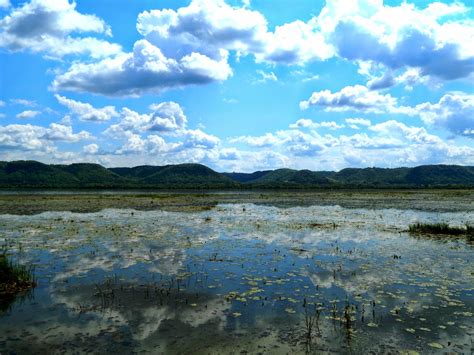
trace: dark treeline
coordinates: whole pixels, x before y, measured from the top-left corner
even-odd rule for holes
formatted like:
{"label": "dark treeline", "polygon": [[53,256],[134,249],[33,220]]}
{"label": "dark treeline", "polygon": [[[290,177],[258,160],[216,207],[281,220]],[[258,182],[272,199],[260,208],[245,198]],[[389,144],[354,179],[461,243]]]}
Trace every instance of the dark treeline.
{"label": "dark treeline", "polygon": [[407,168],[384,169],[380,168],[348,168],[337,172],[283,169],[260,171],[252,173],[219,173],[203,165],[197,164],[185,164],[161,166],[140,166],[132,168],[106,168],[100,165],[86,163],[66,165],[45,164],[34,161],[14,161],[12,162],[0,162],[0,188],[47,188],[60,189],[64,188],[77,189],[87,188],[146,189],[264,189],[271,188],[300,189],[323,188],[434,188],[438,187],[469,188],[474,187],[474,167],[451,165],[429,165]]}

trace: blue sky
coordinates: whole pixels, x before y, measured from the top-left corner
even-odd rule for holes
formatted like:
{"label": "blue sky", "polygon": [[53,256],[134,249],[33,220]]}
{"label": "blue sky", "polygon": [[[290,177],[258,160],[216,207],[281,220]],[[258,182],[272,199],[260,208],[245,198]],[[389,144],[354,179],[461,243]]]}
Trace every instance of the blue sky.
{"label": "blue sky", "polygon": [[108,166],[159,165],[188,162],[203,163],[219,171],[251,171],[285,167],[318,170],[337,170],[347,167],[391,167],[441,163],[474,165],[474,12],[469,1],[426,1],[332,0],[320,1],[298,0],[189,0],[185,1],[145,0],[36,0],[26,1],[0,0],[0,160],[33,159],[50,163],[95,162]]}

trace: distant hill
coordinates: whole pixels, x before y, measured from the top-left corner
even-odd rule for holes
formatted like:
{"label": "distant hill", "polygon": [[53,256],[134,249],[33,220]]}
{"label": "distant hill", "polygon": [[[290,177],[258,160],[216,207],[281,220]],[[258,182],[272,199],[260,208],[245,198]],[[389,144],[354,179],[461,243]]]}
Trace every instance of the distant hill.
{"label": "distant hill", "polygon": [[160,166],[139,166],[131,168],[106,168],[100,165],[86,163],[66,165],[49,165],[34,161],[15,161],[11,162],[0,162],[0,188],[111,188],[194,189],[208,189],[225,188],[236,189],[255,188],[260,189],[273,188],[414,188],[453,187],[465,187],[474,188],[474,167],[450,165],[428,165],[411,168],[384,169],[380,168],[347,168],[338,172],[283,169],[259,171],[252,173],[219,173],[201,164],[184,164]]}
{"label": "distant hill", "polygon": [[79,163],[80,164],[62,165],[55,165],[56,168],[72,175],[78,181],[80,186],[86,187],[107,186],[114,187],[123,185],[131,182],[112,171],[103,167],[99,164]]}
{"label": "distant hill", "polygon": [[126,167],[122,168],[110,168],[109,170],[123,177],[134,179],[142,179],[154,174],[165,168],[167,166],[152,166],[147,165],[143,166],[139,166],[131,168]]}
{"label": "distant hill", "polygon": [[235,181],[243,183],[256,180],[257,179],[262,177],[271,172],[273,171],[271,170],[268,170],[264,171],[258,171],[251,173],[234,173],[236,172],[230,173],[221,173],[225,176]]}
{"label": "distant hill", "polygon": [[408,170],[406,176],[406,182],[409,184],[427,186],[441,184],[439,183],[453,185],[473,184],[474,180],[474,167],[468,167],[452,165],[427,165],[413,168]]}
{"label": "distant hill", "polygon": [[385,168],[366,168],[362,169],[346,168],[334,174],[332,179],[343,185],[375,187],[381,187],[389,185],[408,185],[411,183],[406,179],[407,173],[412,169],[408,168],[383,169]]}
{"label": "distant hill", "polygon": [[315,172],[308,170],[277,169],[266,174],[250,182],[256,185],[262,186],[271,185],[276,187],[283,184],[288,186],[292,186],[296,187],[301,186],[327,186],[332,184],[330,177],[335,173],[329,172]]}
{"label": "distant hill", "polygon": [[173,188],[174,186],[207,188],[208,187],[218,188],[219,187],[232,187],[237,185],[236,182],[225,176],[201,164],[180,164],[178,165],[171,165],[164,167],[157,172],[141,179],[140,183],[153,186],[160,186]]}
{"label": "distant hill", "polygon": [[52,165],[49,165],[34,161],[17,161],[13,162],[0,162],[0,187],[46,187],[51,186],[64,187],[77,185],[79,181],[75,176]]}
{"label": "distant hill", "polygon": [[134,183],[97,164],[49,165],[34,161],[16,161],[14,162],[0,162],[0,188],[22,187],[29,188],[101,188],[118,187],[132,185]]}

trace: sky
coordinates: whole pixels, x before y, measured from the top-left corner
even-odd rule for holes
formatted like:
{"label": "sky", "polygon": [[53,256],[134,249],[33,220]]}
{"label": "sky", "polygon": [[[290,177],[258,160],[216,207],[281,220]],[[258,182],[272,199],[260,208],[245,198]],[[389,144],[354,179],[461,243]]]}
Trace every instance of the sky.
{"label": "sky", "polygon": [[472,1],[290,0],[68,0],[0,0],[0,161],[35,160],[47,163],[95,162],[108,167],[189,163],[202,163],[218,171],[248,172],[280,168],[320,170],[338,170],[348,167],[393,167],[433,164],[474,165],[474,13]]}

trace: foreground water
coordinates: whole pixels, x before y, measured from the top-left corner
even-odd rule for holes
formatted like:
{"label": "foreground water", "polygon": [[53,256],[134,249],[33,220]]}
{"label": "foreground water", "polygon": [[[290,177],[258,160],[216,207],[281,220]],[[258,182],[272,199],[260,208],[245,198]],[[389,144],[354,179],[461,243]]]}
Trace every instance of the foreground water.
{"label": "foreground water", "polygon": [[474,247],[465,239],[415,237],[406,233],[407,225],[416,222],[447,222],[455,226],[474,221],[474,212],[429,212],[393,209],[350,209],[337,206],[318,206],[281,208],[248,204],[221,204],[211,210],[191,213],[108,209],[97,213],[47,212],[31,216],[0,215],[0,244],[6,244],[16,261],[34,264],[39,287],[0,309],[0,353],[104,352],[203,353],[255,352],[284,353],[326,352],[345,353],[435,352],[472,353],[474,337]]}

